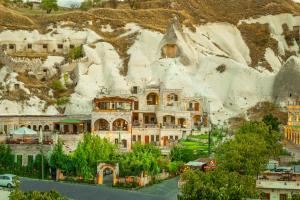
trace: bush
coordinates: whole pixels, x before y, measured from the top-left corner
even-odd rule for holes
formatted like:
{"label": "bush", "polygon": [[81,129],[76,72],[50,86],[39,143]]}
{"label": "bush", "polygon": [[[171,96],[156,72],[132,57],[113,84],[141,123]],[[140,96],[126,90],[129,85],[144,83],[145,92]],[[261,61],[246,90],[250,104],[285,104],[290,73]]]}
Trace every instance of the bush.
{"label": "bush", "polygon": [[61,97],[56,100],[56,105],[61,106],[68,104],[70,101],[69,97]]}
{"label": "bush", "polygon": [[84,56],[83,52],[83,48],[82,45],[77,47],[76,47],[70,50],[69,53],[69,59],[76,60],[74,59],[78,59]]}
{"label": "bush", "polygon": [[18,189],[16,189],[16,190],[12,192],[9,198],[11,200],[40,200],[44,199],[51,200],[66,200],[68,199],[62,196],[57,192],[55,191],[45,192],[29,191],[25,192],[21,191]]}
{"label": "bush", "polygon": [[60,80],[54,80],[52,83],[52,89],[53,89],[57,91],[63,91],[64,89],[64,87]]}
{"label": "bush", "polygon": [[93,4],[91,0],[87,0],[89,1],[85,1],[81,3],[80,8],[80,9],[85,11],[89,10],[92,6]]}

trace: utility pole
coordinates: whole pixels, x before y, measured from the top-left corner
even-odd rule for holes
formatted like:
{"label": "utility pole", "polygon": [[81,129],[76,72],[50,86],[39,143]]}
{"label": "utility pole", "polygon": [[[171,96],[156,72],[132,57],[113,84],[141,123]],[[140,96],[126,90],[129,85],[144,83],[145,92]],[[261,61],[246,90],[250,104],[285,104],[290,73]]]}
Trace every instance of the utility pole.
{"label": "utility pole", "polygon": [[43,145],[43,135],[42,128],[44,127],[41,127],[40,132],[40,143],[41,157],[41,167],[42,177],[42,181],[44,178],[44,160]]}

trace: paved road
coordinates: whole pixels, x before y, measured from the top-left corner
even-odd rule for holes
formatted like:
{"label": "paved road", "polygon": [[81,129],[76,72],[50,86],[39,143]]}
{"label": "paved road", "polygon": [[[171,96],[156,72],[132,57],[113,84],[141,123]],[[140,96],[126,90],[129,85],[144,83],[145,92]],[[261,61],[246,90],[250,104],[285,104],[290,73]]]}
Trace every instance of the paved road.
{"label": "paved road", "polygon": [[[21,189],[25,191],[31,190],[44,191],[48,191],[52,189],[60,192],[64,196],[76,200],[117,200],[121,199],[128,200],[176,200],[176,196],[174,199],[174,194],[172,194],[177,188],[177,179],[172,179],[167,181],[160,184],[151,186],[139,191],[133,191],[118,189],[113,188],[105,186],[99,186],[79,184],[65,183],[49,181],[43,181],[31,179],[23,178],[21,180]],[[168,188],[168,186],[173,187],[176,185],[176,188]],[[168,191],[170,191],[170,195],[168,195]]]}
{"label": "paved road", "polygon": [[178,189],[178,182],[179,178],[177,177],[161,182],[163,183],[153,185],[151,186],[145,187],[139,190],[139,192],[145,193],[148,194],[156,195],[164,197],[164,199],[171,200],[175,200],[177,199]]}
{"label": "paved road", "polygon": [[5,188],[1,188],[0,186],[0,200],[8,200],[9,198],[9,194],[11,193]]}

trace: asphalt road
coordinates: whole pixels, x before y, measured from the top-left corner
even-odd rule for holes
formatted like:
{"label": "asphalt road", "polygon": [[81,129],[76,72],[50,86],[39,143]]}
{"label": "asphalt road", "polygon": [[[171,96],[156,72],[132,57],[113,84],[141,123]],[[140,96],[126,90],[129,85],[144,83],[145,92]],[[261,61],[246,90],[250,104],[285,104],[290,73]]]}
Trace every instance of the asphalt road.
{"label": "asphalt road", "polygon": [[176,200],[176,195],[178,193],[173,191],[177,191],[177,178],[162,182],[162,183],[144,188],[143,190],[137,191],[133,191],[118,189],[110,187],[80,184],[66,183],[50,181],[42,181],[33,179],[21,178],[21,190],[26,191],[30,190],[45,191],[56,190],[64,196],[71,199],[78,200],[122,200],[120,199],[129,200]]}

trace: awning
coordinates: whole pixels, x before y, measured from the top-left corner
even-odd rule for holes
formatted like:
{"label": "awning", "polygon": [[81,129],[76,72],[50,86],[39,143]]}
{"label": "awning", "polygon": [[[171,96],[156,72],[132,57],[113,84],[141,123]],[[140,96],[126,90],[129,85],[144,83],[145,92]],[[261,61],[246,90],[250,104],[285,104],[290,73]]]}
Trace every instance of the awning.
{"label": "awning", "polygon": [[82,121],[77,119],[66,119],[62,120],[56,123],[72,124],[81,123],[82,123]]}

